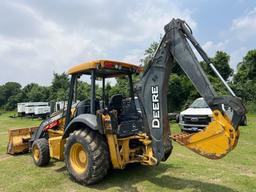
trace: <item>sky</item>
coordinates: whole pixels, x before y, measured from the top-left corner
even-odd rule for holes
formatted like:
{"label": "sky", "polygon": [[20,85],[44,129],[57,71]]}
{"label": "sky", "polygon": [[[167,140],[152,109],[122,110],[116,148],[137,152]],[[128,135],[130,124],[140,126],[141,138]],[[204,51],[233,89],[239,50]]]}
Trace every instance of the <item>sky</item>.
{"label": "sky", "polygon": [[139,64],[144,54],[145,49],[154,41],[158,41],[163,32],[164,25],[170,22],[172,18],[180,18],[186,20],[192,29],[194,35],[211,58],[217,50],[226,51],[231,57],[230,63],[234,70],[248,50],[256,48],[256,0],[157,0],[121,0],[117,1],[111,0],[47,0],[5,0],[0,0],[0,85],[10,81],[15,81],[24,86],[29,83],[34,82],[43,85],[50,85],[54,72],[60,73],[65,72],[71,67],[77,64],[96,59],[112,59]]}

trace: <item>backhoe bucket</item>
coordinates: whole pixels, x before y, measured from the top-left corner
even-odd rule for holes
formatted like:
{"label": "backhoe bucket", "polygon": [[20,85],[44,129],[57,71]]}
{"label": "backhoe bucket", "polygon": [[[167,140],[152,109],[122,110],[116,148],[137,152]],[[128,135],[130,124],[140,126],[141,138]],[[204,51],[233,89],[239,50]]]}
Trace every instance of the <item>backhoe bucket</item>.
{"label": "backhoe bucket", "polygon": [[33,133],[37,127],[32,127],[28,128],[10,129],[8,131],[9,139],[7,147],[7,153],[12,155],[20,153],[25,153],[29,151],[29,143],[28,143]]}
{"label": "backhoe bucket", "polygon": [[196,133],[192,134],[186,133],[181,133],[173,135],[172,139],[182,145],[188,148],[196,153],[201,155],[210,159],[219,159],[223,157],[233,149],[234,149],[238,141],[239,135],[239,129],[235,130],[232,125],[228,117],[222,115],[220,111],[216,110],[213,113],[214,122],[213,120],[203,131]]}

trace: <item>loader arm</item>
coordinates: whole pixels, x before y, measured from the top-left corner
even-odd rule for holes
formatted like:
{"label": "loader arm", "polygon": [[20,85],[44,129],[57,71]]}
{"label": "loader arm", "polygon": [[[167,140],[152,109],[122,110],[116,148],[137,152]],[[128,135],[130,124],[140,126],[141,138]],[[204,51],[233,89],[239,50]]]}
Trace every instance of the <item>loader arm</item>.
{"label": "loader arm", "polygon": [[[240,120],[245,113],[245,109],[239,98],[235,97],[233,92],[215,68],[207,55],[195,39],[189,27],[183,20],[177,19],[173,19],[170,23],[165,26],[165,33],[154,56],[150,61],[139,83],[134,87],[141,106],[143,119],[144,127],[151,138],[155,158],[159,161],[167,159],[171,153],[172,145],[170,138],[171,136],[168,118],[167,105],[167,100],[168,82],[175,60],[192,82],[201,96],[203,97],[213,112],[214,121],[210,123],[208,127],[202,132],[194,134],[180,134],[173,137],[174,140],[199,154],[212,159],[217,159],[221,158],[234,148],[237,142],[239,134],[238,127]],[[211,66],[228,89],[232,95],[228,96],[218,96],[199,63],[189,43],[189,40],[207,64]],[[231,107],[234,113],[231,122],[220,105],[224,104]]]}

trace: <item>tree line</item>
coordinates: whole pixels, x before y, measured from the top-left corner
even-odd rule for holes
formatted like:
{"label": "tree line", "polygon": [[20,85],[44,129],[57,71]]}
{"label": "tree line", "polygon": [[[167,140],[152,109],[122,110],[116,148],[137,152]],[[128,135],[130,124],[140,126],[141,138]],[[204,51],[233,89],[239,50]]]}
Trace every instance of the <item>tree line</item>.
{"label": "tree line", "polygon": [[[59,73],[54,73],[51,85],[47,86],[42,86],[35,83],[31,83],[23,87],[18,82],[8,82],[3,85],[0,85],[0,108],[7,110],[14,110],[19,102],[55,101],[67,100],[70,77],[65,73],[57,74]],[[236,74],[230,66],[230,56],[225,51],[217,51],[213,58],[210,58],[223,77],[233,89],[237,96],[241,98],[247,106],[249,111],[256,111],[256,53],[256,49],[247,52],[242,61],[237,65]],[[168,84],[168,111],[172,112],[181,110],[185,107],[189,105],[192,101],[200,96],[188,78],[177,64],[174,64]],[[116,79],[116,83],[114,86],[107,82],[106,89],[106,94],[108,98],[115,94],[120,93],[128,97],[128,82],[126,78],[122,77]],[[216,76],[210,67],[204,62],[200,62],[201,65],[211,82],[213,86],[220,95],[224,95],[228,94],[226,89],[224,86]],[[77,99],[79,100],[90,99],[90,85],[86,82],[82,81],[78,81],[77,90]],[[144,57],[140,62],[146,67],[149,60],[152,59],[154,53],[158,46],[158,42],[153,42],[147,50],[146,48]],[[98,85],[96,88],[96,93],[97,97],[101,98],[101,89]],[[135,77],[135,81],[140,78]]]}

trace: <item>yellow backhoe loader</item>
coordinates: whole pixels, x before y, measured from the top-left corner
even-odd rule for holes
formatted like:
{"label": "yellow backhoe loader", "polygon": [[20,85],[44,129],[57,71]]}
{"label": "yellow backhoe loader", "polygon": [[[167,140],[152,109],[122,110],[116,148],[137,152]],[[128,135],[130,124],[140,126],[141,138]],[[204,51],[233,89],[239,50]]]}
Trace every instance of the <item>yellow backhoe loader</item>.
{"label": "yellow backhoe loader", "polygon": [[[42,122],[40,126],[35,129],[28,129],[13,134],[15,130],[10,131],[10,138],[7,151],[12,154],[30,150],[35,164],[39,166],[47,165],[51,158],[64,160],[69,174],[75,181],[87,185],[99,182],[107,173],[109,168],[122,169],[129,163],[139,163],[150,166],[158,165],[161,161],[165,161],[172,153],[172,140],[176,141],[182,145],[203,156],[212,159],[222,158],[236,146],[239,136],[238,125],[245,113],[245,109],[243,105],[223,79],[193,36],[190,28],[183,20],[174,19],[165,26],[165,34],[154,56],[144,70],[136,65],[110,60],[99,60],[81,64],[71,68],[68,73],[71,77],[68,104],[66,110],[53,115],[48,119]],[[213,121],[201,132],[192,134],[182,133],[171,135],[168,118],[167,107],[167,96],[168,80],[175,62],[180,66],[190,79],[200,94],[205,100],[213,112]],[[192,44],[204,60],[222,81],[232,95],[226,96],[218,96],[204,72],[192,50]],[[105,90],[105,79],[121,76],[126,76],[129,82],[128,87],[130,96],[126,98],[121,94],[114,95],[108,100]],[[91,79],[91,93],[90,99],[76,103],[77,81],[83,75],[89,75]],[[102,81],[102,94],[101,101],[96,98],[96,79]],[[222,107],[223,103],[233,110],[233,118],[229,119]],[[133,75],[141,73],[141,78],[137,83],[133,84]],[[135,106],[138,100],[139,105]],[[18,148],[19,143],[22,147]]]}

